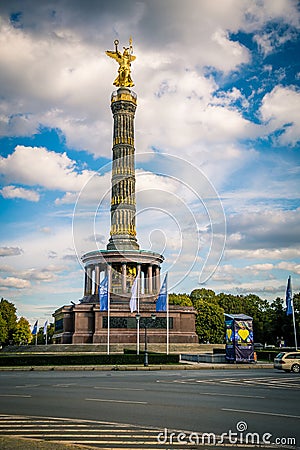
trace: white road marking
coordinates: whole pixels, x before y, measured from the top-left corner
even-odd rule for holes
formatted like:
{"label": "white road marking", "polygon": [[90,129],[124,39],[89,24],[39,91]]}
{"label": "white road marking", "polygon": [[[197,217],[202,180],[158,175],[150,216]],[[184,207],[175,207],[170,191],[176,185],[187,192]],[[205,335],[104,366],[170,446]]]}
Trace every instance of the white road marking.
{"label": "white road marking", "polygon": [[[156,448],[161,448],[157,440],[157,435],[162,432],[162,428],[152,427],[146,427],[129,424],[124,424],[113,422],[105,422],[92,420],[48,417],[42,416],[25,416],[0,414],[0,420],[6,421],[10,420],[11,424],[1,431],[1,435],[13,435],[27,438],[46,439],[50,441],[67,443],[71,445],[81,444],[86,445],[91,444],[111,446],[109,448],[116,450],[120,450],[126,448],[142,448],[145,450],[153,450],[153,445]],[[27,422],[32,427],[36,426],[35,430],[31,429],[23,430],[22,423]],[[76,427],[73,429],[68,428],[65,434],[62,428],[67,425]],[[182,448],[180,443],[173,442],[173,448]],[[178,433],[183,432],[188,435],[192,431],[172,430]],[[226,447],[236,447],[236,444],[226,443]],[[86,426],[89,428],[78,430],[78,426]],[[45,423],[49,423],[49,427],[44,431]],[[194,445],[187,444],[187,448]],[[249,449],[256,447],[249,445]],[[199,432],[199,437],[203,434]],[[219,440],[220,436],[216,435]],[[19,423],[22,426],[18,427]]]}
{"label": "white road marking", "polygon": [[260,396],[252,395],[254,396],[248,395],[230,394],[222,393],[212,392],[214,393],[200,392],[199,391],[198,395],[205,395],[222,396],[235,397],[250,398],[254,398],[265,399],[265,397],[264,396]]}
{"label": "white road marking", "polygon": [[148,402],[136,401],[129,401],[119,400],[107,399],[89,398],[84,399],[87,401],[110,402],[113,403],[137,404],[148,404]]}
{"label": "white road marking", "polygon": [[90,424],[90,423],[94,424],[112,426],[116,426],[140,428],[138,425],[126,424],[121,424],[116,422],[102,421],[87,419],[64,418],[60,417],[54,417],[27,415],[26,416],[20,415],[16,415],[0,414],[0,419],[2,422],[2,418],[13,418],[13,420],[24,419],[28,421],[29,420],[41,421],[46,422],[51,422],[55,423],[55,421],[58,421],[74,423],[86,423]]}
{"label": "white road marking", "polygon": [[37,384],[28,384],[26,385],[18,385],[14,387],[17,388],[22,388],[33,387],[37,387],[41,385]]}
{"label": "white road marking", "polygon": [[33,396],[29,395],[15,394],[0,394],[0,397],[11,397],[26,398],[30,398]]}
{"label": "white road marking", "polygon": [[134,388],[122,388],[112,387],[108,387],[94,386],[94,389],[107,390],[112,390],[129,391],[145,391],[144,389]]}
{"label": "white road marking", "polygon": [[[137,448],[138,444],[142,448],[149,448],[149,446],[157,445],[157,434],[162,431],[160,428],[150,427],[144,427],[128,424],[121,424],[114,422],[107,422],[88,420],[61,418],[51,418],[35,416],[17,416],[0,414],[0,422],[10,422],[9,424],[5,423],[1,429],[1,436],[6,435],[13,435],[28,438],[44,439],[72,444],[91,444],[104,445],[113,444],[115,450],[120,449],[125,445],[128,448]],[[29,429],[24,427],[26,420]],[[69,428],[65,429],[66,425]],[[84,427],[80,429],[79,426]]]}
{"label": "white road marking", "polygon": [[[18,422],[11,424],[11,421],[1,421],[0,425],[0,429],[2,428],[4,429],[11,428],[19,430],[22,429],[22,431],[29,432],[33,429],[36,430],[37,426],[39,432],[44,431],[49,431],[49,429],[60,429],[60,428],[64,429],[68,428],[68,431],[78,431],[78,428],[82,428],[87,429],[88,425],[63,424],[59,425],[55,424],[48,424],[50,425],[44,424],[42,425],[38,423],[30,424],[26,424]],[[16,428],[19,424],[21,428]],[[72,428],[70,427],[75,427],[77,428]]]}
{"label": "white road marking", "polygon": [[223,408],[220,410],[232,412],[247,413],[251,414],[264,415],[282,417],[291,418],[300,419],[300,416],[285,414],[279,413],[265,412],[259,411],[245,410],[233,409],[227,408]]}
{"label": "white road marking", "polygon": [[[98,439],[100,440],[82,440],[75,438],[77,439],[69,440],[71,441],[62,439],[64,440],[60,441],[65,444],[97,444],[108,445],[106,444],[125,445],[135,445],[131,448],[139,448],[137,447],[136,447],[137,443],[136,439],[123,441],[117,440],[113,440],[109,439],[109,440],[110,441]],[[148,440],[147,438],[147,441],[138,441],[139,446],[140,445],[152,445],[150,444],[158,445],[158,444],[157,440]],[[119,449],[119,447],[109,447],[109,449],[114,450]],[[90,436],[95,438],[98,436]]]}
{"label": "white road marking", "polygon": [[156,380],[156,382],[161,383],[170,384],[174,383],[179,384],[186,384],[195,385],[195,384],[220,386],[225,385],[229,385],[245,387],[263,387],[273,389],[300,389],[300,377],[298,380],[294,377],[284,378],[280,377],[276,378],[272,377],[254,377],[252,378],[226,378],[220,379],[216,378],[212,379],[194,379],[192,378],[167,380]]}
{"label": "white road marking", "polygon": [[[70,438],[70,437],[75,439],[80,438],[90,437],[91,438],[99,438],[99,434],[64,434],[57,434],[53,433],[52,435],[51,433],[51,438],[62,437]],[[35,438],[41,437],[41,433],[35,433],[27,434],[26,432],[26,437]],[[101,438],[111,438],[111,434],[107,435],[102,435],[101,433]],[[121,435],[118,432],[118,437],[127,437],[128,435],[127,434]],[[138,437],[147,438],[147,435],[138,435]],[[114,438],[116,434],[114,430]],[[136,437],[136,434],[134,434],[133,437]],[[129,435],[130,438],[132,436],[130,435]],[[25,434],[22,435],[25,436]]]}

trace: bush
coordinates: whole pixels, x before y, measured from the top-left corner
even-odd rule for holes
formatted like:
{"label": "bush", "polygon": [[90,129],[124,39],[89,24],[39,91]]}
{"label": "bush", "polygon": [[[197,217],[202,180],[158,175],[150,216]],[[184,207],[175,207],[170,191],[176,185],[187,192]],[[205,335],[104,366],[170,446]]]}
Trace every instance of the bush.
{"label": "bush", "polygon": [[[1,354],[0,357],[0,367],[9,366],[42,366],[83,365],[81,366],[90,365],[120,365],[129,364],[127,365],[143,364],[144,360],[144,354],[137,355],[135,354],[115,354],[107,355],[101,354],[97,355],[83,354],[85,355],[67,354],[49,355],[45,354],[33,355],[34,354],[24,355]],[[179,363],[179,355],[154,354],[150,353],[149,356],[149,364],[174,364]]]}
{"label": "bush", "polygon": [[265,361],[269,361],[273,362],[274,360],[274,359],[280,351],[281,350],[255,350],[257,355],[257,359],[260,360]]}

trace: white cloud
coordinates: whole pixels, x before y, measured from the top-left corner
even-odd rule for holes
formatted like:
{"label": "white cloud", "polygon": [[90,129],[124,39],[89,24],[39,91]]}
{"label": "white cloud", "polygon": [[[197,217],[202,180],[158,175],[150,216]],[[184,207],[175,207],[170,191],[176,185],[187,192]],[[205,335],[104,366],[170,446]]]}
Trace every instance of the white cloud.
{"label": "white cloud", "polygon": [[79,173],[76,169],[76,162],[72,160],[64,153],[63,154],[48,150],[42,147],[27,147],[18,145],[15,149],[14,152],[6,157],[0,157],[0,171],[8,182],[12,181],[31,186],[37,185],[54,190],[62,190],[79,191],[95,172],[87,170],[83,170]]}
{"label": "white cloud", "polygon": [[[27,1],[23,8],[18,0],[0,3],[0,63],[0,134],[7,136],[29,136],[39,132],[40,127],[54,127],[72,149],[85,149],[97,156],[111,156],[112,118],[109,106],[109,99],[118,65],[104,55],[104,50],[113,48],[113,38],[119,38],[121,47],[126,44],[130,29],[134,38],[134,51],[138,59],[133,65],[133,77],[138,95],[138,107],[136,115],[136,146],[138,154],[154,146],[161,152],[167,152],[195,162],[219,189],[225,186],[239,190],[228,194],[227,201],[238,215],[229,217],[229,239],[223,276],[227,278],[227,288],[237,281],[241,289],[272,289],[272,283],[260,280],[254,283],[238,280],[238,269],[229,269],[235,258],[248,260],[243,276],[256,277],[258,272],[267,276],[268,271],[299,270],[290,260],[300,256],[297,238],[298,214],[271,211],[272,206],[256,202],[258,194],[274,199],[292,195],[297,199],[298,185],[284,182],[271,183],[273,164],[267,177],[250,173],[261,162],[259,153],[238,144],[237,140],[275,133],[281,143],[295,144],[299,138],[299,98],[293,87],[285,88],[279,86],[263,98],[261,110],[262,126],[255,124],[244,114],[249,105],[242,92],[236,88],[222,91],[216,80],[226,85],[227,80],[238,79],[245,64],[251,63],[252,53],[231,35],[240,31],[255,33],[266,55],[292,37],[289,26],[297,26],[299,18],[296,2],[283,0],[242,2],[238,0],[197,0],[153,2],[119,1],[117,16],[115,4],[108,2],[91,2],[88,9],[81,0],[48,1],[46,6],[41,2]],[[0,159],[0,166],[6,182],[59,191],[56,206],[73,203],[79,198],[79,208],[76,212],[75,246],[79,254],[104,245],[108,239],[109,227],[110,173],[101,174],[81,168],[70,157],[42,148],[18,146],[12,154]],[[47,305],[52,304],[51,298],[60,305],[82,292],[83,275],[81,271],[73,272],[72,226],[57,229],[54,220],[70,220],[73,215],[67,206],[65,211],[58,211],[56,217],[37,226],[32,220],[32,232],[17,230],[21,237],[9,241],[11,246],[0,249],[0,253],[13,268],[7,277],[25,280],[32,285],[16,294],[26,310],[26,301],[32,305],[33,296],[45,299]],[[156,166],[149,155],[149,167],[143,165],[144,173],[137,171],[138,209],[154,204],[173,213],[172,219],[178,219],[180,227],[170,226],[167,215],[151,212],[139,215],[140,242],[159,251],[166,244],[167,264],[172,264],[184,244],[184,251],[174,269],[174,279],[185,275],[194,258],[194,242],[198,239],[206,245],[208,240],[207,218],[194,209],[192,190],[180,185],[185,169],[176,167],[173,173],[174,179],[149,172]],[[186,182],[210,202],[200,175],[187,171]],[[180,217],[180,200],[197,215],[198,227],[194,227],[189,217]],[[264,31],[275,20],[288,29],[285,35]],[[1,192],[14,193],[19,189],[28,196],[33,190],[8,185]],[[11,11],[23,10],[19,23],[9,23]],[[58,263],[57,271],[44,265],[46,260]],[[97,215],[99,205],[106,208],[100,219]],[[266,87],[263,83],[259,94],[263,95]],[[166,226],[171,232],[163,234]],[[38,308],[39,301],[30,308]],[[19,245],[25,250],[22,255]]]}
{"label": "white cloud", "polygon": [[268,22],[277,21],[285,23],[297,27],[299,24],[299,18],[296,1],[276,0],[277,1],[261,0],[262,1],[244,2],[243,9],[244,14],[243,19],[243,28],[248,31],[254,31],[260,28]]}
{"label": "white cloud", "polygon": [[251,279],[258,279],[262,278],[266,280],[270,278],[274,279],[275,277],[273,271],[280,269],[284,271],[290,271],[294,273],[298,273],[300,269],[299,264],[292,262],[280,261],[282,262],[274,263],[272,262],[256,263],[249,265],[243,266],[241,263],[235,266],[231,264],[220,264],[213,276],[214,281],[227,281],[229,280],[237,282],[235,283],[240,283],[243,279],[251,277]]}
{"label": "white cloud", "polygon": [[[148,2],[139,4],[128,0],[122,9],[122,20],[116,20],[115,8],[107,3],[104,9],[95,3],[87,10],[78,2],[64,1],[61,5],[54,4],[55,16],[50,13],[51,8],[39,8],[28,1],[20,22],[24,27],[9,23],[9,15],[14,9],[13,4],[2,6],[3,16],[0,22],[0,56],[1,62],[0,85],[4,91],[0,112],[2,134],[11,136],[18,135],[30,135],[38,130],[40,125],[61,130],[69,146],[76,149],[85,149],[97,155],[110,157],[111,137],[111,115],[109,109],[110,87],[118,67],[104,55],[104,50],[112,44],[112,39],[108,40],[113,28],[117,36],[128,35],[123,23],[131,24],[137,61],[133,66],[134,75],[143,113],[138,113],[141,118],[137,135],[144,136],[138,143],[142,151],[151,144],[151,136],[164,135],[161,131],[167,122],[165,137],[157,141],[157,145],[177,149],[182,145],[183,135],[187,140],[185,147],[200,140],[216,142],[250,136],[257,130],[237,110],[229,109],[226,103],[212,108],[215,82],[203,76],[203,67],[210,66],[227,73],[250,61],[249,49],[229,37],[231,31],[260,29],[268,20],[277,19],[289,24],[295,24],[295,5],[291,2],[264,2],[242,3],[237,0],[224,0],[217,3],[206,0],[200,2],[188,1],[189,7],[179,1],[164,2],[170,7]],[[162,89],[165,82],[168,86],[168,99],[158,102],[154,95]],[[190,110],[198,111],[198,117],[190,121]],[[154,112],[148,116],[146,109]]]}
{"label": "white cloud", "polygon": [[[183,69],[181,73],[177,70],[173,72],[170,68],[166,71],[162,70],[154,73],[147,83],[148,88],[146,92],[142,92],[139,101],[139,108],[136,115],[136,138],[138,151],[146,151],[153,147],[181,155],[183,147],[187,152],[195,151],[196,146],[211,146],[219,143],[226,144],[244,137],[255,137],[261,133],[260,127],[245,119],[234,102],[239,99],[246,107],[246,100],[237,89],[232,89],[231,92],[215,95],[217,86],[212,77],[208,78],[204,76],[195,69]],[[148,80],[148,75],[144,71],[140,74]],[[154,96],[148,95],[154,92]]]}
{"label": "white cloud", "polygon": [[274,264],[270,263],[253,264],[246,266],[234,266],[230,264],[223,264],[221,263],[218,267],[213,277],[213,282],[230,282],[239,285],[246,279],[250,277],[252,281],[262,278],[266,280],[271,276],[271,271],[275,268]]}
{"label": "white cloud", "polygon": [[263,121],[268,122],[267,126],[268,132],[280,131],[280,134],[278,138],[279,143],[289,145],[295,145],[300,139],[300,92],[293,86],[286,87],[280,86],[276,86],[272,91],[264,96],[260,110]]}
{"label": "white cloud", "polygon": [[[109,147],[103,144],[105,134],[109,134],[107,126],[103,126],[99,112],[99,107],[109,95],[99,88],[99,78],[106,79],[106,86],[110,85],[109,78],[110,66],[103,52],[84,43],[76,33],[55,33],[56,24],[52,32],[43,36],[31,35],[28,29],[15,28],[1,18],[0,23],[0,56],[2,68],[0,76],[1,85],[4,89],[4,100],[1,104],[0,113],[2,120],[0,124],[0,133],[8,136],[19,135],[29,135],[37,131],[40,125],[61,129],[66,136],[67,142],[70,146],[108,153]],[[109,106],[104,110],[104,117],[109,117]]]}
{"label": "white cloud", "polygon": [[218,61],[214,61],[213,65],[219,69],[225,71],[225,72],[233,70],[237,66],[243,63],[249,62],[250,57],[248,49],[237,42],[230,40],[228,32],[222,29],[218,29],[213,33],[212,37],[212,41],[217,43],[218,47],[216,53],[222,53],[222,58]]}
{"label": "white cloud", "polygon": [[40,227],[39,230],[40,231],[45,234],[47,235],[51,233],[52,231],[50,227]]}
{"label": "white cloud", "polygon": [[0,257],[13,256],[17,256],[22,254],[23,253],[23,249],[19,247],[11,247],[3,246],[5,247],[0,247]]}
{"label": "white cloud", "polygon": [[299,245],[292,248],[269,249],[263,248],[249,250],[241,248],[241,249],[234,248],[226,249],[225,252],[225,259],[241,259],[264,260],[285,260],[283,259],[290,260],[299,257],[300,251],[300,247]]}
{"label": "white cloud", "polygon": [[299,245],[299,226],[300,208],[293,210],[267,210],[263,211],[259,210],[250,212],[244,212],[240,214],[235,214],[227,216],[227,226],[228,234],[227,245],[229,249],[242,249],[246,250],[251,249],[255,250],[264,249],[272,249],[275,251],[286,248],[292,248]]}
{"label": "white cloud", "polygon": [[[23,270],[21,269],[17,269],[8,265],[0,266],[0,272],[8,273],[14,277],[14,278],[19,279],[37,282],[51,282],[57,279],[57,275],[69,269],[66,265],[56,265],[52,264],[47,266],[43,266],[39,268],[31,268]],[[30,287],[26,285],[25,287]]]}
{"label": "white cloud", "polygon": [[22,279],[13,277],[8,277],[6,278],[0,278],[0,287],[5,288],[24,289],[29,288],[31,285],[29,281],[27,280]]}
{"label": "white cloud", "polygon": [[10,185],[11,186],[6,186],[1,189],[0,192],[3,197],[4,198],[8,199],[19,198],[24,199],[29,201],[38,202],[40,198],[40,196],[38,192],[31,190],[23,188]]}
{"label": "white cloud", "polygon": [[258,34],[254,35],[253,40],[257,43],[260,50],[263,54],[265,58],[267,56],[275,50],[280,47],[287,42],[294,40],[297,36],[297,32],[290,30],[281,30],[277,28],[267,32],[261,32]]}
{"label": "white cloud", "polygon": [[279,263],[278,263],[276,267],[278,267],[278,268],[289,272],[298,275],[300,275],[300,264],[295,263],[293,262],[283,261]]}

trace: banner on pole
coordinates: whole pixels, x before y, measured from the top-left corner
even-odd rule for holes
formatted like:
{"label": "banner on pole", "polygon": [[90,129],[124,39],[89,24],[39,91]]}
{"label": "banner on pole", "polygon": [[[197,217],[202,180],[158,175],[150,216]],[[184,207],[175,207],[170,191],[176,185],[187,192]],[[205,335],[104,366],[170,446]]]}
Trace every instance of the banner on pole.
{"label": "banner on pole", "polygon": [[108,311],[108,276],[106,276],[102,281],[99,286],[99,295],[100,311]]}
{"label": "banner on pole", "polygon": [[156,312],[166,312],[167,310],[167,274],[166,274],[162,285],[160,290],[159,295],[156,302]]}

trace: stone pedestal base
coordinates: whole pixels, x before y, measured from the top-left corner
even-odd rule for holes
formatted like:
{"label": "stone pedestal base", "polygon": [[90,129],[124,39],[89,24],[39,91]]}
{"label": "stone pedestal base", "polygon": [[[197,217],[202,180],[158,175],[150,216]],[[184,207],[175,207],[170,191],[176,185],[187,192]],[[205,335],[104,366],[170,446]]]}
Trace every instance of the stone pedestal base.
{"label": "stone pedestal base", "polygon": [[[64,306],[55,311],[53,315],[55,319],[55,333],[53,337],[54,342],[58,344],[107,344],[108,336],[108,313],[99,310],[99,305],[95,304],[81,304],[69,306]],[[195,331],[195,317],[196,313],[193,308],[170,305],[169,316],[169,344],[193,344],[198,343],[198,337]],[[110,321],[109,340],[111,344],[125,344],[135,344],[137,341],[137,324],[135,313],[130,313],[128,305],[111,304]],[[140,312],[140,342],[143,347],[145,340],[145,323],[147,328],[147,340],[149,344],[162,344],[167,342],[167,320],[165,312],[156,313],[152,304],[148,305],[144,303],[143,308]],[[153,321],[151,316],[154,312],[157,318]]]}

